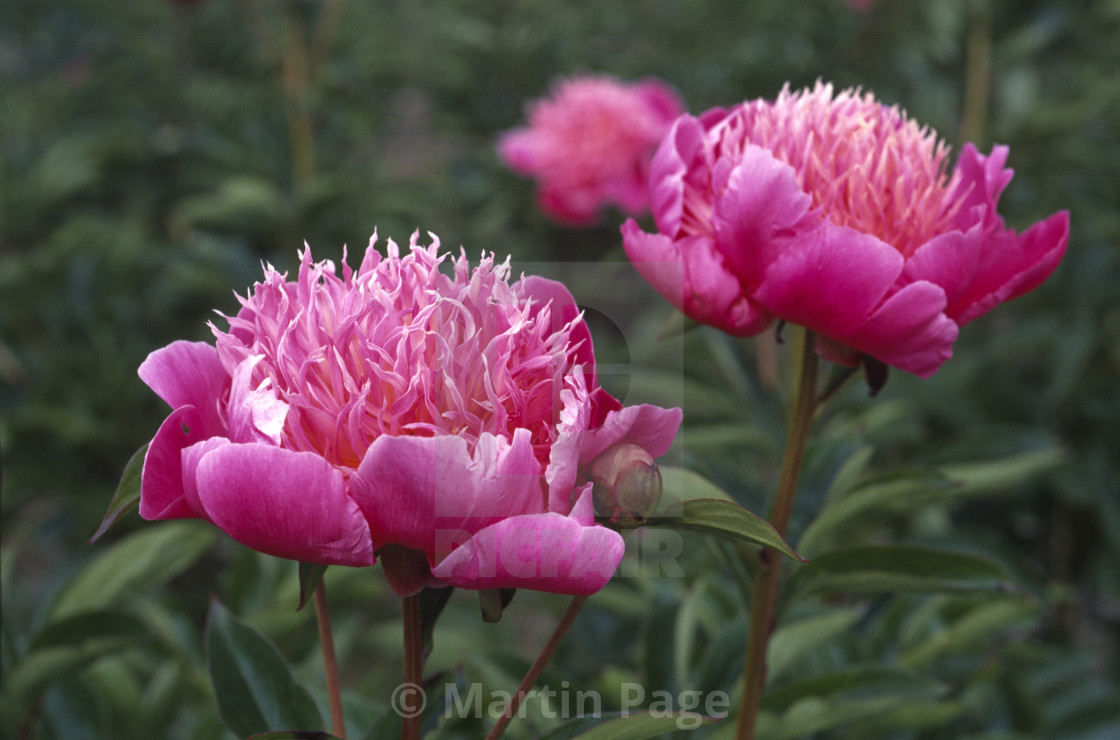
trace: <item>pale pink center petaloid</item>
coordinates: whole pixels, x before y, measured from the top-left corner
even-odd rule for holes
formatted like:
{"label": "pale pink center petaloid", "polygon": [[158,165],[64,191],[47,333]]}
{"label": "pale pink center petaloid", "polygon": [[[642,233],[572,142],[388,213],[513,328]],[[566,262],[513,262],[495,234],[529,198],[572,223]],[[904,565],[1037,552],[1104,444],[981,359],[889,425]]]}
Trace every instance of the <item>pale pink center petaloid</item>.
{"label": "pale pink center petaloid", "polygon": [[220,356],[229,370],[248,357],[264,356],[254,369],[251,384],[254,389],[266,382],[289,407],[279,443],[288,449],[316,452],[348,474],[358,466],[370,444],[380,435],[461,435],[472,446],[486,432],[510,439],[516,427],[529,428],[538,459],[544,464],[555,435],[559,393],[572,368],[571,324],[555,328],[549,307],[534,305],[508,282],[509,263],[495,265],[491,254],[472,271],[463,255],[453,262],[454,276],[439,272],[438,239],[427,249],[416,247],[402,259],[391,241],[384,261],[371,247],[357,273],[344,266],[341,279],[330,262],[311,263],[310,250],[304,252],[298,280],[292,284],[270,267],[231,323],[228,335],[215,329]]}
{"label": "pale pink center petaloid", "polygon": [[717,158],[726,157],[735,161],[749,144],[764,147],[795,170],[799,184],[830,222],[876,236],[908,256],[931,238],[948,230],[961,200],[954,196],[957,178],[946,175],[949,148],[929,127],[920,127],[896,107],[883,106],[871,95],[848,89],[834,96],[832,86],[818,82],[813,89],[791,93],[787,86],[774,102],[759,100],[741,106],[709,132]]}

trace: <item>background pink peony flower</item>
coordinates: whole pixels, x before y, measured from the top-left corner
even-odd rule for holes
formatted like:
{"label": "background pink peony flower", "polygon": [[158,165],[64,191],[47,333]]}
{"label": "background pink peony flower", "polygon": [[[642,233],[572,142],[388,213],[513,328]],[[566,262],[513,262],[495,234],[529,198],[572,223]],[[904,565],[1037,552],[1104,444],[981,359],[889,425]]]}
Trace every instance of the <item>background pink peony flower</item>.
{"label": "background pink peony flower", "polygon": [[673,304],[694,319],[739,336],[758,334],[776,318],[805,326],[818,334],[818,351],[831,360],[852,365],[866,356],[927,378],[950,358],[959,327],[1042,283],[1056,267],[1068,245],[1069,215],[1064,210],[1018,234],[1007,228],[995,208],[1013,173],[1005,165],[1009,149],[998,145],[986,156],[967,143],[951,175],[947,170],[948,147],[897,109],[851,89],[835,95],[831,85],[819,83],[813,89],[792,92],[786,87],[775,101],[755,100],[731,109],[678,118],[658,149],[651,168],[651,202],[658,233],[644,233],[632,219],[622,226],[625,249],[639,272]]}
{"label": "background pink peony flower", "polygon": [[594,222],[601,208],[611,203],[631,215],[641,215],[648,209],[646,184],[650,159],[658,142],[684,108],[675,92],[659,80],[647,80],[627,85],[605,76],[583,76],[565,80],[556,85],[550,97],[534,101],[528,108],[529,126],[504,133],[498,143],[499,154],[512,170],[538,179],[538,203],[549,216],[565,224],[578,225]]}
{"label": "background pink peony flower", "polygon": [[[638,441],[655,457],[668,450],[680,422],[680,411],[646,406],[624,408],[597,387],[590,333],[568,290],[559,283],[532,276],[510,285],[508,262],[496,265],[491,254],[472,269],[463,255],[451,262],[452,274],[441,273],[437,239],[426,249],[413,240],[404,258],[390,240],[385,259],[374,249],[375,235],[358,270],[314,261],[306,248],[295,282],[269,267],[225,332],[213,327],[216,344],[176,342],[151,354],[138,370],[142,379],[174,409],[149,445],[143,470],[140,512],[146,519],[203,518],[247,546],[280,557],[327,564],[370,565],[382,553],[390,584],[403,594],[441,583],[469,588],[522,587],[565,593],[594,593],[610,579],[625,549],[618,533],[595,524],[584,443]],[[632,430],[640,418],[646,429]]]}

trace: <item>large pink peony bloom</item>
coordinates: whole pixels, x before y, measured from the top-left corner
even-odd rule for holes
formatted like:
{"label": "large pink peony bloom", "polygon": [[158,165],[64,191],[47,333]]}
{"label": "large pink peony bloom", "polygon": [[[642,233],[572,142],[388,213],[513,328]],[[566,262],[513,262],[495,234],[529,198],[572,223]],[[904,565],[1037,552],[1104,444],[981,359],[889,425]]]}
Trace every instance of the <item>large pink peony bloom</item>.
{"label": "large pink peony bloom", "polygon": [[1053,271],[1065,252],[1069,231],[1069,212],[1059,212],[1018,235],[1006,227],[995,207],[1013,172],[1004,166],[1009,150],[999,145],[986,157],[967,143],[952,174],[946,173],[948,147],[897,109],[851,89],[834,95],[832,86],[819,83],[813,89],[792,93],[786,87],[775,102],[756,100],[735,108],[679,117],[654,156],[649,187],[658,234],[643,233],[632,219],[622,226],[625,248],[640,273],[678,308],[692,318],[739,336],[757,334],[777,318],[808,327],[819,335],[818,350],[829,359],[851,365],[865,356],[928,378],[949,358],[960,326],[1039,285]]}
{"label": "large pink peony bloom", "polygon": [[214,327],[215,344],[178,341],[152,353],[139,369],[140,377],[174,409],[150,443],[143,469],[140,514],[147,519],[203,518],[252,549],[281,557],[326,564],[369,565],[382,553],[390,583],[402,594],[440,583],[469,588],[523,587],[562,593],[593,593],[610,580],[625,547],[618,533],[596,524],[586,469],[605,448],[624,441],[640,444],[656,457],[668,449],[681,419],[680,411],[641,406],[624,408],[597,386],[590,334],[568,290],[561,284],[533,276],[508,284],[509,266],[485,256],[473,271],[463,255],[452,262],[453,275],[441,274],[437,240],[424,249],[413,236],[410,253],[401,258],[392,240],[385,259],[374,249],[375,236],[357,273],[344,264],[340,278],[331,262],[315,263],[305,249],[296,282],[268,267],[225,333]]}
{"label": "large pink peony bloom", "polygon": [[646,188],[649,161],[655,148],[683,107],[674,91],[657,80],[645,80],[629,86],[603,76],[585,76],[566,80],[556,86],[551,97],[534,101],[528,109],[529,126],[504,133],[498,143],[499,154],[514,171],[539,179],[538,202],[547,215],[565,224],[581,225],[593,222],[601,208],[610,203],[633,215],[641,215],[648,209]]}

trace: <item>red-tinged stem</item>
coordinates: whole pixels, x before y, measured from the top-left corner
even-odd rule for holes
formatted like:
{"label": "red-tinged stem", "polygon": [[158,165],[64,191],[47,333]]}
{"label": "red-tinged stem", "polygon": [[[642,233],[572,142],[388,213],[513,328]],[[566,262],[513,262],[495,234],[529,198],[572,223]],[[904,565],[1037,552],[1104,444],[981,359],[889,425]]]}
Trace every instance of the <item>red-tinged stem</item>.
{"label": "red-tinged stem", "polygon": [[[407,696],[423,695],[418,689],[423,685],[423,654],[420,604],[418,595],[402,597],[403,616],[404,668],[404,684],[418,690],[408,692]],[[420,740],[423,716],[420,711],[415,711],[416,707],[404,706],[400,708],[403,720],[402,729],[402,740]]]}
{"label": "red-tinged stem", "polygon": [[324,584],[321,580],[314,592],[314,601],[325,670],[331,717],[331,733],[341,739],[345,740],[345,724],[342,707],[337,658],[334,645],[327,598]]}
{"label": "red-tinged stem", "polygon": [[[765,549],[760,559],[760,568],[753,590],[743,693],[737,724],[736,740],[753,740],[766,677],[766,654],[779,592],[781,565],[780,555],[775,550]],[[790,518],[810,429],[817,405],[815,396],[818,365],[813,334],[806,330],[802,334],[790,423],[777,491],[771,508],[770,523],[784,537]]]}
{"label": "red-tinged stem", "polygon": [[589,596],[585,595],[578,595],[573,597],[549,639],[519,685],[516,693],[512,696],[508,706],[486,737],[486,740],[495,740],[500,737],[516,713],[522,701],[535,684],[548,662],[559,646]]}

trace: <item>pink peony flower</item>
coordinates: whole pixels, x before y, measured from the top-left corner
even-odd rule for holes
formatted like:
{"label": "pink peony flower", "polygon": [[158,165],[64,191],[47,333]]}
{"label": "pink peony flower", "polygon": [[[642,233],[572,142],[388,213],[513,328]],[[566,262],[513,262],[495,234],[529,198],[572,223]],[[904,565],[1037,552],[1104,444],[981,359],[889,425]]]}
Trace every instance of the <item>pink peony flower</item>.
{"label": "pink peony flower", "polygon": [[1006,227],[995,206],[1013,171],[1004,167],[1009,149],[997,145],[987,157],[967,143],[952,174],[947,173],[948,146],[900,112],[852,89],[834,95],[832,86],[819,83],[811,90],[783,91],[776,101],[747,102],[727,112],[716,108],[699,117],[681,115],[659,147],[651,167],[651,201],[658,233],[646,234],[631,219],[622,226],[625,249],[638,270],[661,294],[691,318],[739,336],[758,334],[776,318],[805,326],[818,334],[818,351],[828,359],[853,366],[865,356],[927,378],[950,358],[959,327],[1044,282],[1062,258],[1068,241],[1070,215],[1064,210],[1018,234]]}
{"label": "pink peony flower", "polygon": [[239,542],[264,553],[309,562],[364,566],[383,553],[389,583],[402,594],[441,583],[468,588],[524,587],[562,593],[592,593],[612,576],[625,548],[619,534],[595,523],[591,490],[585,470],[605,446],[632,441],[658,457],[670,446],[681,418],[680,411],[641,406],[624,408],[597,386],[590,333],[568,290],[559,283],[533,276],[509,285],[509,265],[485,256],[473,271],[463,255],[450,263],[454,274],[442,274],[438,238],[426,249],[413,242],[403,259],[391,240],[385,259],[374,249],[375,235],[357,273],[344,263],[340,278],[331,262],[314,262],[306,248],[295,282],[268,266],[225,333],[212,326],[216,344],[179,341],[152,353],[138,370],[141,378],[174,409],[150,443],[143,468],[140,513],[146,519],[199,518],[210,521]]}
{"label": "pink peony flower", "polygon": [[587,76],[569,79],[555,86],[552,97],[534,101],[528,109],[529,126],[507,132],[499,139],[498,152],[512,170],[539,179],[538,200],[543,211],[556,220],[573,226],[594,222],[601,207],[610,203],[635,216],[647,211],[647,179],[650,156],[674,119],[685,110],[675,93],[663,83],[650,79],[629,86],[604,76]]}

